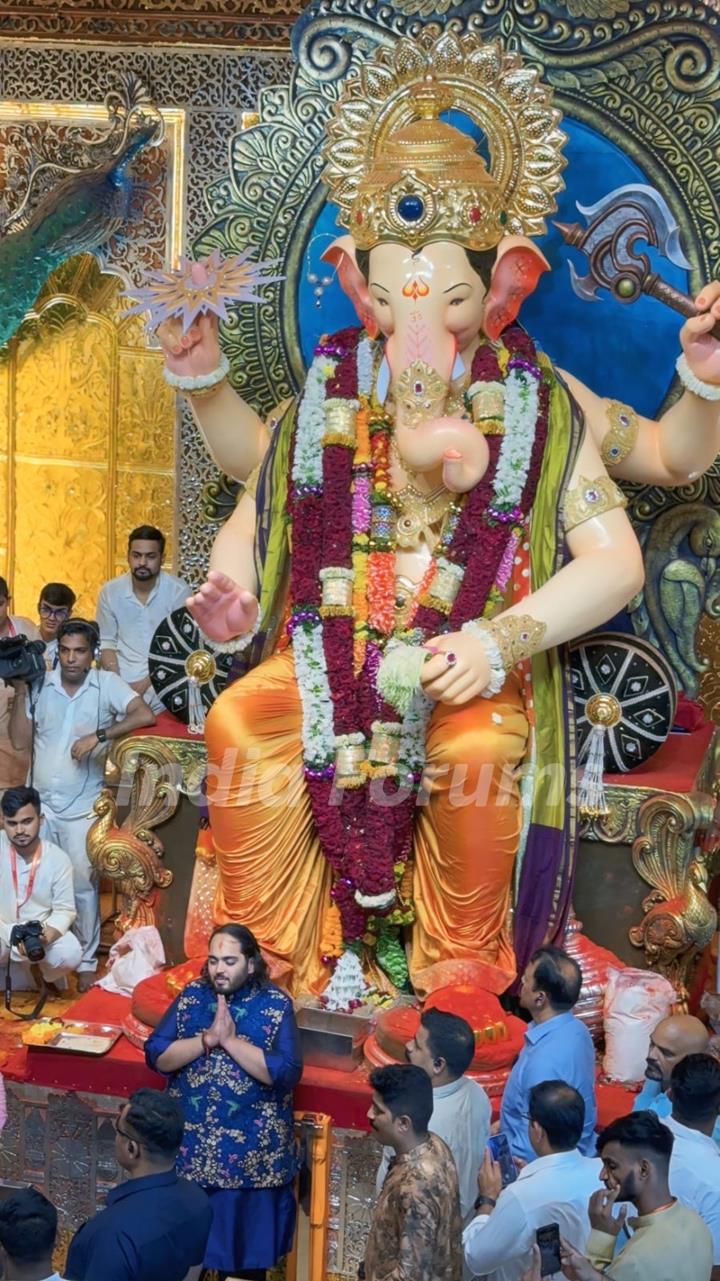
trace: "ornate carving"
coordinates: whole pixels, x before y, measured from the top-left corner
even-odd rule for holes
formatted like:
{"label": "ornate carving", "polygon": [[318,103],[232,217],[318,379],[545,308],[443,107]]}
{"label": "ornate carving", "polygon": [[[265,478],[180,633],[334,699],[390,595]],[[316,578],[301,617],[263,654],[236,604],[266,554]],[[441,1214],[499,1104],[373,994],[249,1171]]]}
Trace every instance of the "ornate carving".
{"label": "ornate carving", "polygon": [[[126,532],[137,524],[138,511],[168,532],[173,553],[175,467],[174,398],[163,380],[161,354],[147,350],[140,323],[125,321],[119,279],[101,273],[93,257],[84,255],[69,260],[51,279],[0,362],[0,465],[7,487],[2,515],[7,524],[0,542],[7,549],[6,570],[13,580],[18,609],[31,615],[36,607],[38,581],[53,581],[59,563],[75,560],[74,585],[83,614],[94,615],[98,588],[108,575],[126,568]],[[80,540],[85,551],[79,561],[71,552]],[[44,502],[36,502],[41,482]]]}
{"label": "ornate carving", "polygon": [[206,521],[221,524],[231,515],[234,510],[243,487],[241,483],[222,473],[218,479],[205,485],[202,492],[203,506],[203,515]]}
{"label": "ornate carving", "polygon": [[[199,796],[206,770],[207,758],[205,745],[202,741],[147,735],[123,739],[112,753],[113,781],[118,780],[120,789],[119,802],[125,804],[128,787],[135,788],[138,771],[145,771],[150,788],[161,784],[192,799]],[[177,796],[173,808],[152,826],[171,816],[177,804]],[[133,805],[132,793],[129,804]]]}
{"label": "ornate carving", "polygon": [[638,819],[638,835],[633,844],[633,863],[639,875],[654,888],[643,902],[644,920],[629,930],[630,942],[643,948],[647,964],[657,968],[675,983],[682,999],[686,999],[688,970],[695,954],[710,942],[717,924],[717,915],[706,896],[708,877],[707,856],[697,848],[697,835],[709,827],[713,817],[713,806],[709,798],[698,793],[689,797],[660,795],[647,799],[640,808]]}
{"label": "ornate carving", "polygon": [[715,508],[705,503],[696,502],[682,505],[669,505],[650,523],[644,522],[638,525],[638,533],[645,553],[646,581],[643,593],[629,606],[636,634],[644,636],[660,649],[673,666],[680,687],[691,697],[697,697],[700,676],[709,665],[697,652],[697,631],[703,614],[712,619],[720,619],[720,516]]}
{"label": "ornate carving", "polygon": [[589,817],[581,821],[579,838],[611,844],[629,844],[634,840],[637,833],[638,812],[643,803],[651,797],[665,795],[652,789],[610,785],[605,790],[609,809],[607,814]]}
{"label": "ornate carving", "polygon": [[300,0],[247,0],[245,7],[239,7],[236,0],[97,0],[78,9],[77,0],[38,0],[30,8],[21,0],[5,0],[0,9],[0,27],[16,38],[28,36],[70,40],[118,41],[123,43],[188,42],[286,48],[290,23],[300,10]]}
{"label": "ornate carving", "polygon": [[[151,84],[156,101],[162,102],[169,139],[175,127],[168,114],[185,123],[185,224],[188,241],[197,236],[209,218],[205,194],[211,184],[226,178],[229,146],[241,112],[254,109],[261,89],[289,79],[290,63],[287,53],[252,53],[248,48],[225,51],[205,45],[193,48],[115,49],[20,43],[21,25],[25,21],[33,36],[58,34],[57,13],[34,7],[24,15],[13,5],[12,16],[0,5],[0,31],[11,29],[14,39],[0,48],[0,78],[4,97],[16,103],[102,103],[109,84],[122,75],[139,74]],[[180,413],[179,470],[177,493],[178,552],[175,560],[181,574],[193,583],[204,577],[214,530],[203,518],[199,496],[204,486],[218,477],[188,408]],[[145,483],[130,480],[127,471],[115,488],[118,521],[126,522],[132,506],[133,520],[123,524],[123,532],[134,525],[139,507],[145,512],[150,492],[162,506],[154,523],[168,527],[173,498],[172,482],[149,471]],[[143,274],[142,260],[146,253],[163,258],[162,239],[149,234],[132,236],[117,261],[133,276]],[[266,48],[278,41],[277,31],[251,22],[234,24]],[[108,511],[105,493],[88,503],[76,500],[70,518],[86,509],[91,524]],[[150,39],[152,32],[132,36],[133,14],[117,11],[121,35],[126,44],[134,38]],[[104,14],[96,13],[92,20],[103,24],[103,42],[112,38],[114,1]],[[166,401],[162,380],[154,390],[142,383],[154,405],[150,421]],[[79,34],[86,19],[91,39],[93,32],[88,12],[62,14]],[[4,427],[3,370],[0,366],[0,452]],[[154,149],[147,161],[141,157],[140,178],[152,186],[155,178],[144,167],[156,153]],[[34,610],[39,569],[32,574],[35,594],[23,608],[25,613]],[[83,608],[90,614],[94,609],[94,589],[89,589]],[[29,485],[32,500],[25,509],[37,517],[36,490]],[[1,527],[6,507],[0,500],[0,548],[7,544]],[[149,351],[144,359],[159,366],[159,356]],[[125,547],[118,545],[118,568],[122,567]],[[168,21],[167,15],[153,15],[153,22]],[[5,469],[0,466],[0,491],[5,480]],[[151,212],[159,206],[154,194],[150,201]],[[146,448],[157,443],[155,431]],[[288,40],[283,29],[282,42],[286,51]],[[56,530],[63,527],[63,520],[53,522]],[[74,288],[64,287],[59,292],[74,293]],[[67,468],[62,471],[63,485],[67,482]],[[32,113],[23,108],[24,121]],[[90,310],[101,311],[94,303]]]}
{"label": "ornate carving", "polygon": [[132,779],[128,814],[120,826],[117,820],[117,803],[112,793],[105,788],[93,807],[98,818],[88,832],[87,845],[89,860],[98,873],[113,881],[124,901],[124,906],[117,920],[116,927],[119,935],[133,927],[156,923],[155,908],[157,889],[167,887],[173,879],[173,873],[162,865],[163,845],[151,830],[174,814],[178,801],[177,790],[167,778],[159,777],[150,752],[150,760],[137,761]]}

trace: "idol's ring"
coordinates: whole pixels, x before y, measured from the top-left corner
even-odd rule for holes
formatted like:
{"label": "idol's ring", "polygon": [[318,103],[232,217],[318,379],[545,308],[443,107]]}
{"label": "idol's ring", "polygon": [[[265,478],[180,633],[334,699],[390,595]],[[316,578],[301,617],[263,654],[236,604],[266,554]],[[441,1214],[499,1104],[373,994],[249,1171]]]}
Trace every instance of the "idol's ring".
{"label": "idol's ring", "polygon": [[445,656],[447,665],[451,667],[457,664],[457,655],[453,652],[447,652]]}

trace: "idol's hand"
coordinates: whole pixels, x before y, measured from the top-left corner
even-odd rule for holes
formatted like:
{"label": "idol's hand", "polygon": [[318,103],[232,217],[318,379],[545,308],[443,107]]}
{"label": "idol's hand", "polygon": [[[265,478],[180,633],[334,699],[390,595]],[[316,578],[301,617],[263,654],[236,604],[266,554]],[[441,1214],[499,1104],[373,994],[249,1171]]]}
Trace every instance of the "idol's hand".
{"label": "idol's hand", "polygon": [[203,632],[210,640],[223,643],[247,633],[255,624],[259,608],[257,598],[250,592],[240,587],[228,576],[217,571],[210,571],[207,582],[201,586],[198,592],[186,600],[186,607],[195,619]]}
{"label": "idol's hand", "polygon": [[694,301],[702,314],[687,320],[680,332],[680,341],[691,371],[702,381],[712,384],[720,384],[720,343],[709,332],[720,319],[720,282],[716,281],[705,286]]}
{"label": "idol's hand", "polygon": [[[175,375],[193,377],[209,374],[218,369],[221,353],[218,336],[218,320],[216,316],[201,315],[187,332],[183,333],[182,319],[175,317],[158,326],[157,336],[164,351],[168,368]],[[207,282],[207,271],[203,264],[194,264],[192,270],[194,279],[201,286]]]}
{"label": "idol's hand", "polygon": [[432,656],[426,661],[421,673],[421,682],[425,693],[434,700],[453,706],[460,706],[481,694],[490,682],[491,676],[490,664],[483,644],[468,632],[457,632],[433,638],[425,646]]}

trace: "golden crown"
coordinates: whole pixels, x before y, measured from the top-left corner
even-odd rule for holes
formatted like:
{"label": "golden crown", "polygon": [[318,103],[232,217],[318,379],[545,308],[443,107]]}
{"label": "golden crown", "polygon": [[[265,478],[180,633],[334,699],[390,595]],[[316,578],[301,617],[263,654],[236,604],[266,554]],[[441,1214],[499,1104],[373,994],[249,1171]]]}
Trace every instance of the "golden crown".
{"label": "golden crown", "polygon": [[[538,234],[544,230],[546,217],[556,209],[555,194],[562,186],[564,135],[558,127],[560,116],[535,71],[523,67],[517,54],[504,51],[498,42],[483,44],[476,35],[457,36],[449,32],[437,38],[428,30],[414,40],[403,38],[391,49],[380,49],[345,85],[329,125],[323,177],[358,248],[368,249],[384,241],[399,241],[415,250],[434,240],[452,240],[476,251],[495,247],[505,233]],[[485,135],[491,160],[488,168],[469,134],[438,118],[443,111],[460,111]]]}

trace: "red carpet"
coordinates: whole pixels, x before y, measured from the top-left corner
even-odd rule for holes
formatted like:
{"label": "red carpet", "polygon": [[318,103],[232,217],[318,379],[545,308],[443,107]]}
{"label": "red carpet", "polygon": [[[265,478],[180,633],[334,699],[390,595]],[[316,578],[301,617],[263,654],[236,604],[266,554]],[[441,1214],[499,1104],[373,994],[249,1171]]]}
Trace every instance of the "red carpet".
{"label": "red carpet", "polygon": [[[142,1053],[123,1035],[106,1055],[93,1057],[18,1045],[24,1024],[1,1020],[0,1031],[12,1027],[14,1043],[8,1044],[1,1068],[4,1078],[49,1088],[126,1097],[142,1086],[164,1088],[165,1079],[147,1068]],[[367,1112],[370,1096],[367,1070],[363,1065],[350,1074],[307,1066],[295,1096],[295,1109],[329,1114],[337,1127],[368,1130]],[[55,1001],[49,1012],[56,1015],[62,1012],[73,1020],[110,1023],[121,1026],[124,1018],[130,1013],[130,999],[94,988],[63,1011]],[[632,1109],[633,1092],[618,1085],[598,1085],[599,1128]],[[499,1100],[493,1099],[494,1116],[499,1114]],[[0,1056],[5,1047],[0,1038]]]}

